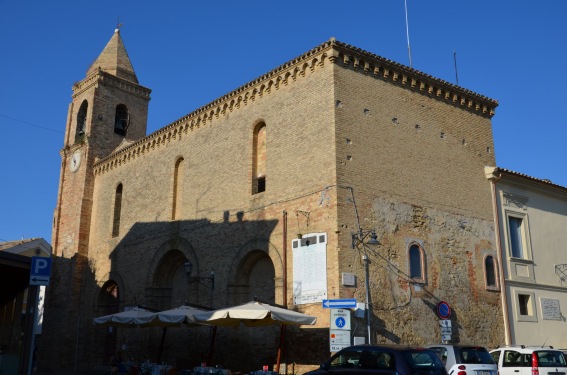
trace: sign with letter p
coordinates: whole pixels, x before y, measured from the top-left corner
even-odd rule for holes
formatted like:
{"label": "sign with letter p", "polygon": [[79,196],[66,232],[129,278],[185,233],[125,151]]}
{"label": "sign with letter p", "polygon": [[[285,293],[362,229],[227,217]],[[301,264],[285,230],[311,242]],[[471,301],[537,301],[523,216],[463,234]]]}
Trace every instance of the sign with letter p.
{"label": "sign with letter p", "polygon": [[51,261],[52,261],[50,257],[35,257],[35,255],[32,259],[30,273],[30,285],[48,285],[50,277],[51,269]]}

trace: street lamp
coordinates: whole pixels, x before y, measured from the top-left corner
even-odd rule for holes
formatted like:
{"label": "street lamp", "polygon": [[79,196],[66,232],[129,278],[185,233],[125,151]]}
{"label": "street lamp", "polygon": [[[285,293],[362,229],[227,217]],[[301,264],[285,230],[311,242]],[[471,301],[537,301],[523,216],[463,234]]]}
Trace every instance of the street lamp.
{"label": "street lamp", "polygon": [[[368,344],[372,344],[371,339],[371,326],[370,307],[369,303],[370,299],[369,272],[369,261],[367,253],[367,245],[371,245],[373,246],[379,244],[375,230],[364,231],[360,228],[358,233],[351,233],[352,247],[354,249],[361,249],[358,247],[362,246],[362,257],[365,263],[365,290],[366,294],[365,298],[366,316],[367,326]],[[368,241],[364,242],[369,236],[370,238]]]}
{"label": "street lamp", "polygon": [[211,284],[211,290],[214,290],[215,282],[215,276],[214,271],[211,271],[210,275],[209,277],[191,276],[190,277],[193,265],[188,259],[184,264],[184,270],[187,276],[188,282],[195,281],[205,280],[209,280]]}

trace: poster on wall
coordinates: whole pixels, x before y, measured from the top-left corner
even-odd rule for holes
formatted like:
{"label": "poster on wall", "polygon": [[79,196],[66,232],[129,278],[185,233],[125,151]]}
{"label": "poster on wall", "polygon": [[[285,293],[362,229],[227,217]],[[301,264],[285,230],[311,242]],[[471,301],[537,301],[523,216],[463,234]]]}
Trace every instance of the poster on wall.
{"label": "poster on wall", "polygon": [[326,233],[314,233],[304,235],[300,238],[292,240],[293,264],[293,296],[295,305],[322,302],[322,300],[327,298],[326,248],[327,244],[327,238]]}

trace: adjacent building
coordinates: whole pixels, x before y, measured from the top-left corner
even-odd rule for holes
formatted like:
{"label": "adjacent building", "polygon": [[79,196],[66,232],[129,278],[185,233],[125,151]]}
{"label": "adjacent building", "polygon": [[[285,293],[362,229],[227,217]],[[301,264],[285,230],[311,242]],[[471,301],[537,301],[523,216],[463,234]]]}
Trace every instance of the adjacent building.
{"label": "adjacent building", "polygon": [[32,267],[32,257],[51,257],[51,246],[41,237],[11,241],[0,241],[0,373],[13,374],[27,374],[33,365],[33,356],[34,348],[42,332],[42,327],[45,287],[31,281]]}
{"label": "adjacent building", "polygon": [[567,188],[555,184],[548,180],[543,180],[501,168],[487,167],[486,174],[493,190],[494,208],[498,242],[498,258],[485,261],[485,267],[498,270],[498,277],[486,282],[497,287],[501,285],[504,323],[506,344],[527,345],[551,345],[557,348],[567,348],[567,328],[561,307],[567,306],[567,254],[564,249],[567,238]]}
{"label": "adjacent building", "polygon": [[[133,360],[154,359],[162,337],[160,329],[116,329],[92,325],[94,317],[138,306],[164,310],[187,303],[216,309],[257,299],[317,316],[317,325],[286,330],[283,360],[288,372],[299,372],[318,365],[329,353],[330,314],[322,305],[324,299],[355,299],[368,304],[367,314],[353,316],[351,335],[367,342],[425,344],[442,341],[437,307],[442,301],[451,307],[451,342],[496,346],[504,341],[500,284],[486,281],[486,259],[498,260],[490,185],[483,174],[485,165],[495,165],[491,121],[497,101],[334,39],[323,43],[147,136],[146,132],[150,90],[139,82],[118,29],[82,79],[75,84],[66,124],[58,197],[53,229],[54,264],[46,311],[44,369],[83,369],[106,364],[116,348]],[[274,364],[281,331],[276,327],[242,328],[218,331],[213,361],[235,371],[248,371]],[[168,330],[162,357],[184,369],[199,364],[208,351],[209,328]],[[189,279],[183,265],[193,264]],[[367,245],[375,232],[378,245]]]}

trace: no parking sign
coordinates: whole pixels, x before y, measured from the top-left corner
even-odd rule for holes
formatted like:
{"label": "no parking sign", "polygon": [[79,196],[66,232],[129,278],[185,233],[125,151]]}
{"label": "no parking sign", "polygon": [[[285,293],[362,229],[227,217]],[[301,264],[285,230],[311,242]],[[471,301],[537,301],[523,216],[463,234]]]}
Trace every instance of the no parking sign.
{"label": "no parking sign", "polygon": [[448,303],[444,301],[440,301],[437,305],[437,310],[438,316],[442,319],[449,319],[451,314],[451,309]]}

